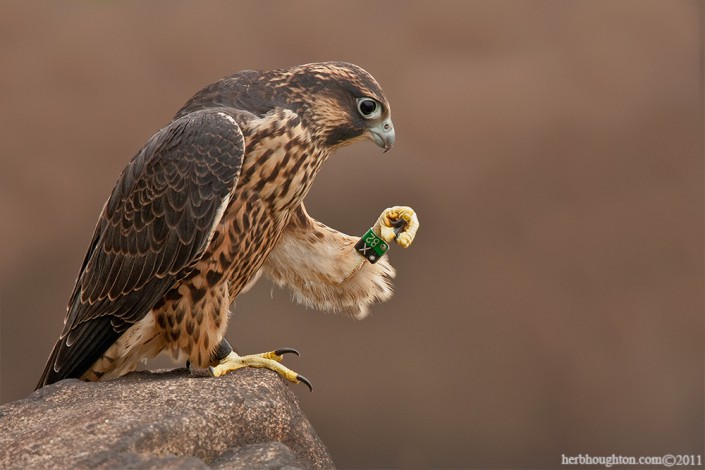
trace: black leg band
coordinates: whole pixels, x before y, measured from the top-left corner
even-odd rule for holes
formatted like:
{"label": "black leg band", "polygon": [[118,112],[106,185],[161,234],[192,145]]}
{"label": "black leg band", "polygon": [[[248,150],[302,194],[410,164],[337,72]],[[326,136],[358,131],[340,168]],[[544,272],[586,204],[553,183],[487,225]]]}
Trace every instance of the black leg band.
{"label": "black leg band", "polygon": [[216,348],[211,352],[211,358],[212,362],[217,362],[221,360],[230,354],[233,350],[232,346],[228,342],[224,337]]}

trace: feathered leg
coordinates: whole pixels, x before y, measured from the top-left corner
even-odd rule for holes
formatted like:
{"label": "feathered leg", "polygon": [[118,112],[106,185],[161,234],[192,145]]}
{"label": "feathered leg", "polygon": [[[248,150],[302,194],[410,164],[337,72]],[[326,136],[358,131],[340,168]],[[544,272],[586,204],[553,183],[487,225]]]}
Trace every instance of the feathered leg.
{"label": "feathered leg", "polygon": [[[396,273],[386,257],[380,258],[374,265],[368,262],[353,248],[359,239],[339,232],[311,218],[302,205],[295,210],[282,237],[263,265],[262,270],[276,285],[289,287],[297,301],[304,305],[325,311],[346,312],[358,319],[366,318],[371,304],[388,300],[392,294],[392,280]],[[419,225],[416,215],[412,209],[407,207],[393,207],[382,212],[372,230],[387,242],[394,240],[401,246],[407,247],[412,243]],[[398,231],[397,219],[404,221],[404,229]]]}

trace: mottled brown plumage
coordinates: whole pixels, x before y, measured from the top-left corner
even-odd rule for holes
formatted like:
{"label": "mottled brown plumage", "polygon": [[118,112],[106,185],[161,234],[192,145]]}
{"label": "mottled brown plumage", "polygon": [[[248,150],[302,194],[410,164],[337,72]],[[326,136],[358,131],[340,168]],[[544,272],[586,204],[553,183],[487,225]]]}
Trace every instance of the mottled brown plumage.
{"label": "mottled brown plumage", "polygon": [[38,387],[69,377],[95,380],[119,376],[134,369],[139,361],[167,350],[199,367],[211,366],[228,353],[229,346],[224,339],[231,302],[263,273],[277,283],[291,288],[298,301],[321,309],[345,311],[360,318],[367,314],[367,304],[389,298],[394,271],[386,261],[362,265],[352,248],[357,239],[340,233],[308,217],[302,202],[323,162],[336,148],[367,137],[388,150],[394,139],[389,106],[379,85],[367,72],[354,65],[342,63],[320,63],[267,72],[243,71],[207,86],[188,101],[171,122],[152,137],[123,172],[103,210],[69,302],[64,329],[52,352]]}

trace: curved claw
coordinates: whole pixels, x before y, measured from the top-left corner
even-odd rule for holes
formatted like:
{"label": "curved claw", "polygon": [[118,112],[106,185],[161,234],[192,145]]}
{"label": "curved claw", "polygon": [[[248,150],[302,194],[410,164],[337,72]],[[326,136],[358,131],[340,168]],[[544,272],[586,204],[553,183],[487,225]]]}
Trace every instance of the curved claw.
{"label": "curved claw", "polygon": [[394,219],[390,220],[391,224],[391,228],[392,227],[394,231],[395,237],[399,235],[403,232],[406,227],[407,223],[404,219],[400,218],[398,219]]}
{"label": "curved claw", "polygon": [[274,351],[274,355],[281,356],[288,353],[295,354],[296,356],[300,356],[300,354],[296,349],[290,348],[279,348]]}
{"label": "curved claw", "polygon": [[297,374],[296,379],[300,382],[304,383],[309,389],[310,392],[312,392],[312,385],[310,381],[303,376],[299,374]]}

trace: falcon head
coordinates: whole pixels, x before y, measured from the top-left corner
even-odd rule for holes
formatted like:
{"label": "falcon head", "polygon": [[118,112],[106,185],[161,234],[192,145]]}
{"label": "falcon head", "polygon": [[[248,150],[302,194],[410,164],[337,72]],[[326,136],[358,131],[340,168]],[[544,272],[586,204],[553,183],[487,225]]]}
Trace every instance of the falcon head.
{"label": "falcon head", "polygon": [[326,62],[301,65],[280,71],[286,77],[281,86],[285,87],[289,107],[300,115],[318,141],[333,149],[344,146],[359,140],[368,139],[387,151],[394,145],[395,133],[389,104],[380,86],[370,74],[356,65],[340,62]]}

